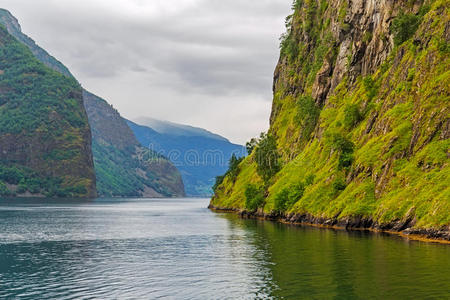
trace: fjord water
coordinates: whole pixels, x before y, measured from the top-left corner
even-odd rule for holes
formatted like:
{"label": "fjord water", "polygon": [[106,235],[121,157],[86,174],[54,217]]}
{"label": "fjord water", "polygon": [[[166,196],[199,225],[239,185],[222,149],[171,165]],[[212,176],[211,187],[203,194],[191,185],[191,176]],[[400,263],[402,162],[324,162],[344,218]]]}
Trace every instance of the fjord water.
{"label": "fjord water", "polygon": [[269,222],[240,219],[232,214],[213,213],[207,209],[208,199],[125,199],[102,199],[89,201],[69,200],[46,200],[0,199],[0,298],[43,299],[80,299],[87,298],[110,299],[152,299],[157,298],[180,299],[253,299],[258,298],[299,299],[447,299],[450,295],[450,246],[412,241],[397,236],[292,226]]}

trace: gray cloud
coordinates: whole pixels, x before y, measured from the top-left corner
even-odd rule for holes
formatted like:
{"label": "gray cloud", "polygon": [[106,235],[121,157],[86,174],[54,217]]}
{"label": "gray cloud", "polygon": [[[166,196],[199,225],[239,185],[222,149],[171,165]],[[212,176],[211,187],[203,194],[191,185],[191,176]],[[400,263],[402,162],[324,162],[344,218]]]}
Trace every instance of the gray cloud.
{"label": "gray cloud", "polygon": [[108,100],[125,116],[132,119],[141,116],[149,116],[204,127],[241,143],[267,128],[271,104],[271,84],[273,72],[278,56],[278,38],[284,30],[284,17],[290,13],[291,0],[80,0],[0,0],[0,6],[10,10],[19,20],[25,33],[65,64],[86,88]]}

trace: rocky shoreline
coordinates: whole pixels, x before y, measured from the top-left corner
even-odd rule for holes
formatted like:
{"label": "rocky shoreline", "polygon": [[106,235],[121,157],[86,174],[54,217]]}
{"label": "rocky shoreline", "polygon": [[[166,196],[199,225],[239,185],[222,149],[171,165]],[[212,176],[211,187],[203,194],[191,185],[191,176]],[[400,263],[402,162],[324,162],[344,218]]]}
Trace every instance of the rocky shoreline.
{"label": "rocky shoreline", "polygon": [[382,232],[404,236],[410,239],[431,242],[450,244],[450,227],[438,229],[427,229],[413,228],[414,221],[411,219],[404,221],[396,221],[385,224],[380,224],[369,218],[358,217],[341,219],[333,218],[325,218],[315,217],[309,214],[273,214],[269,214],[265,213],[260,210],[253,212],[246,211],[241,209],[217,207],[210,204],[208,207],[211,211],[233,213],[237,214],[242,218],[251,218],[260,219],[295,225],[303,225],[327,228],[341,229],[346,230],[366,230],[376,232]]}

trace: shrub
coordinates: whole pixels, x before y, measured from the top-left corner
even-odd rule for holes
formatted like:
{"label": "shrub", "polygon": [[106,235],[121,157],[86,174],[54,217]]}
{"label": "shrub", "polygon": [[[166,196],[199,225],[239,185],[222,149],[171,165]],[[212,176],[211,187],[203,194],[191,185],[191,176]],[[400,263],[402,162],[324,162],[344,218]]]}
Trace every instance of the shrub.
{"label": "shrub", "polygon": [[223,182],[226,176],[227,175],[223,175],[219,176],[216,176],[215,181],[215,183],[212,188],[215,193],[218,188]]}
{"label": "shrub", "polygon": [[244,157],[238,158],[237,158],[235,154],[232,154],[232,156],[229,161],[229,168],[225,174],[221,176],[217,176],[216,179],[214,186],[212,188],[214,192],[216,191],[218,187],[222,184],[226,176],[229,176],[233,183],[236,179],[239,173],[239,164],[243,161]]}
{"label": "shrub", "polygon": [[289,207],[293,206],[296,202],[302,198],[305,190],[305,184],[301,182],[300,182],[291,187],[289,192],[289,196],[288,207]]}
{"label": "shrub", "polygon": [[300,123],[301,127],[301,138],[305,141],[309,140],[315,128],[320,115],[320,110],[317,106],[313,98],[309,96],[301,96],[298,100],[298,110],[296,118],[298,123]]}
{"label": "shrub", "polygon": [[245,196],[246,198],[245,205],[248,210],[255,211],[264,203],[264,191],[256,186],[251,184],[250,184],[246,186],[245,191]]}
{"label": "shrub", "polygon": [[305,180],[305,185],[308,186],[313,184],[315,179],[315,175],[313,174],[311,174],[307,176]]}
{"label": "shrub", "polygon": [[274,202],[275,202],[274,209],[277,212],[281,212],[286,211],[292,207],[296,202],[302,198],[305,190],[305,184],[301,182],[287,188],[282,189],[276,196],[275,195]]}
{"label": "shrub", "polygon": [[417,30],[419,25],[420,25],[421,17],[417,15],[411,14],[406,14],[402,11],[393,21],[391,25],[391,30],[394,35],[394,39],[395,45],[400,45],[402,44],[414,35]]}
{"label": "shrub", "polygon": [[0,196],[10,196],[11,193],[7,187],[3,182],[0,182]]}
{"label": "shrub", "polygon": [[286,205],[289,199],[289,189],[285,188],[276,194],[276,195],[274,199],[274,210],[277,212],[282,212],[286,210]]}
{"label": "shrub", "polygon": [[332,186],[333,184],[333,189],[338,192],[338,191],[342,191],[345,190],[346,186],[346,185],[345,181],[341,178],[337,178],[333,183]]}
{"label": "shrub", "polygon": [[362,120],[362,116],[358,107],[358,105],[354,104],[350,104],[345,107],[344,112],[344,121],[343,121],[345,129],[350,129],[354,127],[356,125]]}
{"label": "shrub", "polygon": [[366,91],[367,96],[369,100],[371,100],[376,96],[378,92],[378,88],[379,88],[375,81],[371,76],[368,76],[363,79],[363,85]]}
{"label": "shrub", "polygon": [[276,138],[271,135],[262,133],[257,147],[256,146],[255,152],[257,167],[257,172],[261,177],[266,184],[280,169],[280,161],[279,163],[280,156],[277,150]]}
{"label": "shrub", "polygon": [[258,139],[254,138],[253,138],[248,142],[246,143],[246,147],[248,155],[251,155],[253,151],[257,145],[258,143]]}
{"label": "shrub", "polygon": [[334,134],[332,134],[329,138],[332,149],[333,149],[340,152],[339,160],[338,161],[338,165],[339,169],[346,168],[350,167],[353,162],[353,160],[354,144],[342,135],[338,133]]}

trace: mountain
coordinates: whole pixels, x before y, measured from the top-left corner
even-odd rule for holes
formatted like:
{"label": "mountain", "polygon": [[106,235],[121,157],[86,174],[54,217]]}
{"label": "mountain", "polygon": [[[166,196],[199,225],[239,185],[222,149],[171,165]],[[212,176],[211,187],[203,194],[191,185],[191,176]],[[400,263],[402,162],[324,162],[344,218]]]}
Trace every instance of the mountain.
{"label": "mountain", "polygon": [[161,134],[164,134],[172,136],[193,137],[201,137],[229,142],[227,139],[219,135],[210,132],[204,129],[175,123],[156,119],[147,117],[140,117],[135,120],[136,123],[146,126],[152,129]]}
{"label": "mountain", "polygon": [[294,12],[286,19],[287,29],[281,40],[281,54],[274,76],[274,96],[269,133],[254,143],[255,148],[250,156],[231,170],[216,190],[210,207],[238,210],[291,222],[303,222],[348,227],[369,228],[425,234],[431,237],[450,239],[449,139],[450,135],[450,56],[449,1],[310,1],[294,1]]}
{"label": "mountain", "polygon": [[37,196],[44,195],[50,197],[96,197],[96,183],[91,148],[91,136],[87,116],[83,107],[82,88],[74,79],[62,75],[46,66],[34,57],[31,51],[9,33],[4,26],[0,24],[0,196]]}
{"label": "mountain", "polygon": [[167,159],[144,147],[139,143],[125,121],[115,109],[104,100],[84,90],[84,102],[91,126],[93,139],[93,150],[97,176],[97,186],[99,194],[105,196],[133,196],[156,197],[179,197],[184,196],[184,186],[179,172]]}
{"label": "mountain", "polygon": [[6,10],[0,8],[0,21],[14,37],[24,45],[29,48],[35,57],[44,64],[64,76],[59,76],[77,85],[77,96],[82,104],[81,108],[89,121],[92,139],[92,150],[96,176],[97,180],[96,185],[99,196],[125,197],[129,196],[162,197],[184,196],[184,188],[180,173],[167,159],[143,147],[137,142],[136,138],[118,112],[114,109],[104,100],[82,89],[68,69],[61,63],[41,48],[29,37],[23,34],[17,19]]}
{"label": "mountain", "polygon": [[131,129],[134,133],[141,144],[148,147],[153,150],[168,157],[180,171],[182,175],[187,195],[192,196],[208,196],[212,194],[211,188],[214,184],[216,176],[223,174],[228,169],[228,163],[233,153],[240,157],[246,153],[244,146],[233,144],[226,139],[220,136],[199,128],[152,119],[144,118],[140,119],[146,126],[137,124],[131,121],[127,121]]}

